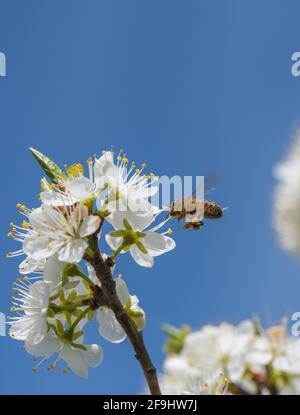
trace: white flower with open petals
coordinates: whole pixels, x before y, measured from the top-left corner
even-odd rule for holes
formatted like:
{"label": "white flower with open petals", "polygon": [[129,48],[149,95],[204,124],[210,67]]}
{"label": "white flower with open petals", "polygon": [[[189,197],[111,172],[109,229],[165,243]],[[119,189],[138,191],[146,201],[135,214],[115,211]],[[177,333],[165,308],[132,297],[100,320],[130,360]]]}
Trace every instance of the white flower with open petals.
{"label": "white flower with open petals", "polygon": [[74,263],[79,262],[82,258],[88,245],[86,237],[96,232],[100,224],[99,216],[89,215],[87,206],[79,204],[65,208],[57,208],[49,206],[42,206],[29,212],[28,217],[28,222],[25,228],[16,231],[14,235],[16,239],[22,242],[23,249],[15,254],[20,254],[25,253],[30,259],[39,262],[57,253],[59,261]]}
{"label": "white flower with open petals", "polygon": [[[139,301],[137,297],[130,295],[127,285],[123,278],[120,276],[115,279],[117,295],[125,310],[133,321],[139,331],[144,328],[146,319],[144,310],[138,305]],[[97,318],[99,325],[99,334],[107,340],[113,343],[120,343],[126,338],[126,334],[115,316],[114,312],[109,307],[101,306],[97,312]],[[100,286],[100,283],[96,276],[95,272],[92,266],[88,266],[89,274],[89,278]]]}
{"label": "white flower with open petals", "polygon": [[129,210],[134,211],[152,211],[153,206],[146,200],[158,192],[158,188],[155,183],[156,179],[154,175],[145,175],[141,173],[146,166],[144,163],[140,169],[136,169],[133,163],[128,170],[128,159],[120,153],[117,157],[117,165],[114,161],[114,154],[110,151],[105,151],[101,157],[95,160],[94,170],[95,182],[99,188],[107,187],[109,191],[106,206],[109,211],[125,211]]}
{"label": "white flower with open petals", "polygon": [[237,327],[224,323],[217,327],[208,325],[204,327],[199,332],[192,333],[187,336],[182,354],[188,356],[205,372],[209,373],[225,370],[229,377],[233,381],[239,381],[244,373],[246,365],[245,353],[254,336],[254,330],[252,321],[245,321]]}
{"label": "white flower with open petals", "polygon": [[51,189],[40,192],[40,199],[44,205],[57,206],[68,206],[78,202],[83,202],[85,201],[99,198],[102,192],[103,188],[100,188],[96,183],[94,179],[93,163],[91,159],[88,160],[89,172],[89,177],[83,176],[83,168],[80,164],[76,164],[68,169],[69,173],[60,185],[51,190]]}
{"label": "white flower with open petals", "polygon": [[146,230],[153,221],[155,217],[152,213],[130,216],[130,212],[114,212],[109,217],[109,221],[116,230],[106,235],[106,240],[108,244],[115,252],[118,251],[122,253],[129,251],[133,259],[140,265],[146,267],[152,267],[154,264],[154,257],[161,255],[174,249],[176,245],[174,240],[167,235],[170,231],[161,234],[156,232],[164,222],[150,229]]}
{"label": "white flower with open petals", "polygon": [[13,300],[14,307],[12,309],[18,313],[18,317],[11,317],[10,322],[11,326],[10,330],[10,334],[13,338],[34,344],[34,345],[43,340],[47,332],[47,312],[49,301],[49,297],[50,293],[48,284],[42,281],[38,281],[33,284],[28,283],[20,279],[15,285],[15,289],[18,295]]}
{"label": "white flower with open petals", "polygon": [[43,361],[48,359],[55,353],[59,353],[51,367],[49,368],[54,368],[58,361],[62,359],[66,362],[68,368],[72,370],[79,377],[86,379],[88,378],[88,367],[94,368],[98,367],[102,361],[103,357],[103,352],[101,347],[97,344],[85,345],[82,344],[82,340],[77,342],[84,347],[82,348],[75,347],[70,344],[62,342],[58,337],[49,332],[41,342],[37,344],[35,344],[28,342],[25,344],[25,348],[28,353],[34,356],[43,358]]}

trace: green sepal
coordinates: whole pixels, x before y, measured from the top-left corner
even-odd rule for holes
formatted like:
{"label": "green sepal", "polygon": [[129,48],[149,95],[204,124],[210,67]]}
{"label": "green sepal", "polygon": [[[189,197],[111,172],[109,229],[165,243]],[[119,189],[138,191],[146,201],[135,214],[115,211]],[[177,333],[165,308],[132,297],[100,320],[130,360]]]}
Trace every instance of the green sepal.
{"label": "green sepal", "polygon": [[72,303],[75,302],[76,298],[77,298],[77,294],[76,290],[73,289],[73,291],[72,289],[66,300],[68,303]]}
{"label": "green sepal", "polygon": [[60,183],[66,177],[63,171],[51,160],[46,156],[37,150],[31,147],[28,149],[37,161],[45,173],[52,182],[56,184]]}
{"label": "green sepal", "polygon": [[89,321],[92,321],[96,313],[96,310],[89,310],[88,314],[87,316]]}
{"label": "green sepal", "polygon": [[68,277],[72,277],[79,276],[82,274],[83,274],[80,267],[78,265],[74,264],[68,264],[64,267],[63,274],[63,280]]}
{"label": "green sepal", "polygon": [[136,318],[143,317],[144,315],[144,313],[140,311],[136,311],[129,309],[130,310],[126,310],[128,315],[132,318]]}
{"label": "green sepal", "polygon": [[110,214],[109,210],[105,209],[106,210],[97,210],[95,213],[95,215],[97,215],[101,217],[101,218],[105,218],[110,215]]}
{"label": "green sepal", "polygon": [[77,309],[72,310],[72,315],[75,317],[79,317],[82,313],[82,309],[81,311],[78,307]]}
{"label": "green sepal", "polygon": [[118,231],[113,231],[109,233],[110,236],[115,237],[123,237],[126,231],[122,230],[116,230]]}
{"label": "green sepal", "polygon": [[64,333],[64,328],[62,322],[58,319],[55,320],[56,324],[57,332],[58,332],[61,337]]}
{"label": "green sepal", "polygon": [[138,238],[135,242],[135,243],[138,248],[142,253],[147,254],[148,252],[146,248],[144,246]]}
{"label": "green sepal", "polygon": [[184,325],[179,329],[170,325],[165,324],[162,326],[162,330],[169,336],[164,345],[163,349],[167,354],[173,353],[177,354],[181,351],[184,346],[186,336],[190,333],[191,329],[188,325]]}
{"label": "green sepal", "polygon": [[128,252],[132,245],[132,243],[131,243],[124,245],[124,246],[122,250],[124,252]]}
{"label": "green sepal", "polygon": [[82,335],[83,337],[83,331],[81,330],[73,334],[73,341],[74,341],[81,337]]}
{"label": "green sepal", "polygon": [[67,290],[73,289],[77,287],[80,282],[78,279],[77,281],[73,281],[67,282],[67,280],[65,285],[64,283],[64,289]]}
{"label": "green sepal", "polygon": [[138,231],[137,230],[136,235],[138,238],[141,238],[146,236],[146,233]]}
{"label": "green sepal", "polygon": [[59,292],[59,297],[61,304],[65,304],[65,299],[64,292],[65,291],[61,290]]}
{"label": "green sepal", "polygon": [[134,229],[132,227],[126,218],[124,218],[123,221],[123,223],[126,229],[130,231]]}
{"label": "green sepal", "polygon": [[70,343],[72,347],[85,351],[87,351],[87,349],[84,345],[75,343],[73,342]]}
{"label": "green sepal", "polygon": [[50,307],[48,307],[47,312],[47,317],[49,318],[53,318],[55,317],[55,313],[53,309]]}
{"label": "green sepal", "polygon": [[47,192],[52,190],[51,186],[47,179],[44,176],[40,181],[40,191],[43,192]]}

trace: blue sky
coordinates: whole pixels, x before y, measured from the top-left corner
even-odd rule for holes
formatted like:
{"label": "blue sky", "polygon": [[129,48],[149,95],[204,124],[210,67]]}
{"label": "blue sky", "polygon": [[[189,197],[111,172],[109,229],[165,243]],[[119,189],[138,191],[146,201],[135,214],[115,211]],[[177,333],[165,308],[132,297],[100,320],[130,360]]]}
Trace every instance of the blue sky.
{"label": "blue sky", "polygon": [[[41,171],[26,150],[30,146],[38,148],[61,164],[87,160],[90,155],[114,144],[116,148],[123,147],[131,160],[145,162],[159,175],[202,175],[215,170],[219,177],[216,191],[211,195],[224,206],[230,207],[222,221],[207,224],[201,232],[184,232],[175,222],[173,227],[178,249],[157,259],[154,269],[141,269],[127,256],[120,259],[119,267],[132,291],[139,296],[148,318],[145,336],[153,360],[160,369],[163,360],[161,322],[177,325],[188,322],[194,329],[205,323],[217,323],[224,320],[236,323],[258,313],[266,324],[277,323],[280,317],[299,310],[300,265],[278,247],[271,222],[274,181],[271,170],[285,153],[294,130],[299,123],[300,78],[293,78],[290,73],[292,53],[300,50],[299,21],[300,5],[298,1],[261,0],[180,0],[125,0],[104,1],[100,0],[28,1],[0,0],[0,50],[7,55],[7,77],[0,78],[1,191],[1,255],[0,310],[8,315],[12,281],[17,277],[18,260],[5,260],[5,253],[16,247],[6,237],[9,222],[20,220],[15,208],[16,202],[35,205]],[[113,345],[97,337],[96,326],[88,331],[88,341],[101,342],[105,356],[102,366],[90,372],[90,380],[84,381],[71,374],[62,375],[59,370],[49,373],[45,365],[36,373],[31,373],[32,358],[23,351],[20,343],[7,337],[0,338],[0,393],[65,393],[79,394],[139,393],[143,387],[143,377],[128,342]]]}

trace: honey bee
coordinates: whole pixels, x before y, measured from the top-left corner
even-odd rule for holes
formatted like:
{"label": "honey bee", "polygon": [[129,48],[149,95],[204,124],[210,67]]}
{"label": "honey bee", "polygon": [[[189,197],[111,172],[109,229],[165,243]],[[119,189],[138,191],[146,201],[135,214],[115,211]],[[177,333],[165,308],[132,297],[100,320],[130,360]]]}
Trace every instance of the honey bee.
{"label": "honey bee", "polygon": [[223,215],[223,208],[215,202],[208,200],[198,200],[192,196],[187,197],[179,199],[176,201],[172,202],[169,213],[170,217],[175,217],[179,220],[184,219],[187,221],[183,226],[184,229],[192,228],[195,230],[197,230],[204,225],[202,218],[210,220],[220,219]]}

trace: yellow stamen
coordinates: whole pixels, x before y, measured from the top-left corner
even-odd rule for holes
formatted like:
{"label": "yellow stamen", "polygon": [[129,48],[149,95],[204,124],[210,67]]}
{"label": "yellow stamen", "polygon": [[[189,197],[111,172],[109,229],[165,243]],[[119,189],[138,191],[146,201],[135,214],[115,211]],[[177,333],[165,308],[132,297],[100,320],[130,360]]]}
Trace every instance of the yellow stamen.
{"label": "yellow stamen", "polygon": [[23,227],[21,228],[27,229],[31,226],[30,225],[27,221],[24,220],[21,226]]}
{"label": "yellow stamen", "polygon": [[72,165],[67,169],[67,174],[70,176],[74,177],[78,177],[82,175],[84,172],[84,168],[81,163],[76,163]]}

